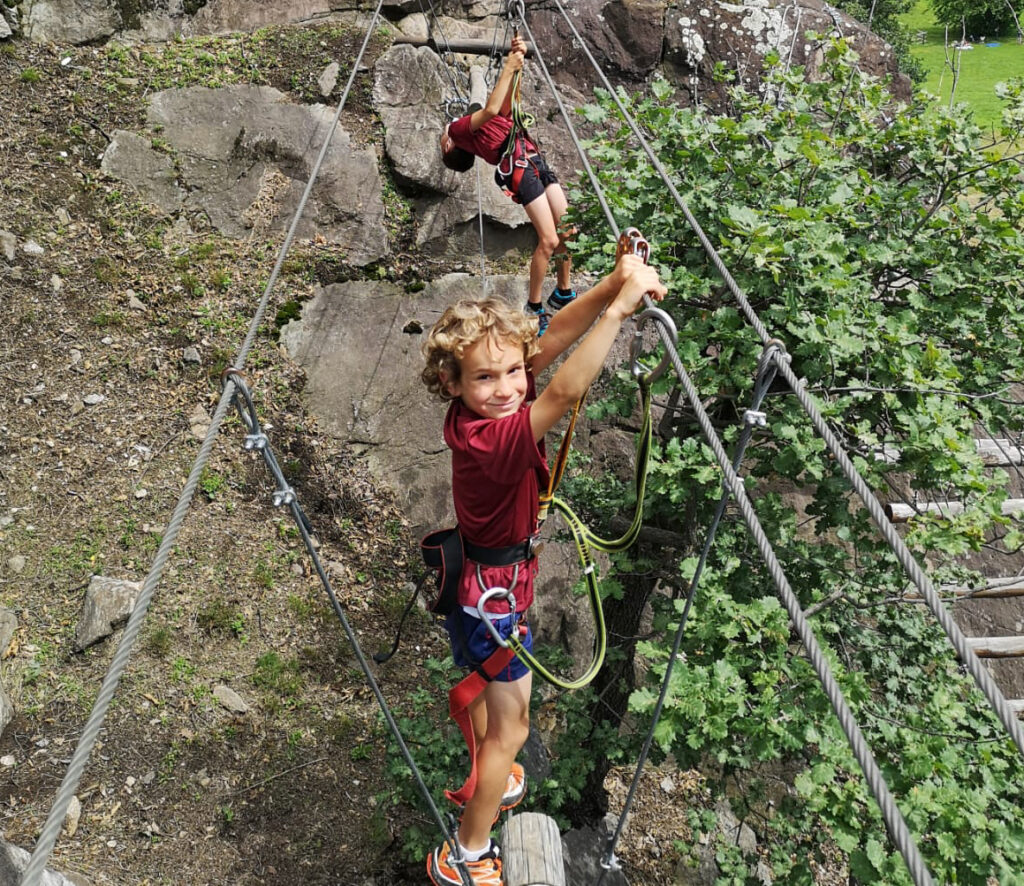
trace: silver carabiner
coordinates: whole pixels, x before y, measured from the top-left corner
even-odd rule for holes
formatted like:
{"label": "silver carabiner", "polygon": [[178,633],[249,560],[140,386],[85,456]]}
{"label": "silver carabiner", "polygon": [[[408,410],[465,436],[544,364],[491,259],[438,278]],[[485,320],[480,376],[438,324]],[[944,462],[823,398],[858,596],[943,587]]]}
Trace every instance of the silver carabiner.
{"label": "silver carabiner", "polygon": [[678,336],[677,329],[670,315],[660,308],[652,307],[644,311],[635,318],[636,325],[630,347],[631,372],[635,378],[644,380],[646,384],[651,384],[663,374],[671,361],[671,354],[667,347],[661,360],[653,370],[647,371],[639,360],[643,348],[642,333],[642,327],[652,320],[658,323],[669,332],[674,348],[677,342]]}
{"label": "silver carabiner", "polygon": [[510,645],[507,639],[501,637],[485,609],[486,604],[491,600],[499,597],[508,601],[509,605],[509,616],[514,616],[516,611],[516,600],[512,588],[516,585],[518,578],[519,564],[516,563],[512,582],[509,587],[491,587],[485,589],[482,581],[479,564],[477,564],[477,579],[482,593],[476,605],[477,613],[484,623],[495,642],[503,648],[508,648]]}

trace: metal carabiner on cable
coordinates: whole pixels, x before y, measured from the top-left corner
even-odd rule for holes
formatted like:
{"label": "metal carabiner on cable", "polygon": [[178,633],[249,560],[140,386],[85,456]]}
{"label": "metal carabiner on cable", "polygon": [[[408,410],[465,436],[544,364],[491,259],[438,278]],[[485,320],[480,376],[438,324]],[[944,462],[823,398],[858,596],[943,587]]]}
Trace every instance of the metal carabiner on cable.
{"label": "metal carabiner on cable", "polygon": [[642,334],[642,327],[652,320],[664,328],[669,333],[674,347],[678,338],[677,329],[671,316],[661,308],[652,307],[644,311],[635,318],[635,328],[633,337],[630,343],[630,351],[631,371],[634,377],[642,380],[648,385],[660,378],[671,362],[671,354],[667,346],[660,362],[655,368],[649,371],[639,362],[643,347]]}
{"label": "metal carabiner on cable", "polygon": [[[674,347],[678,337],[677,329],[670,315],[660,308],[650,307],[635,318],[636,325],[630,348],[631,371],[634,377],[650,384],[660,377],[666,370],[671,360],[671,355],[667,347],[661,360],[655,368],[648,372],[639,361],[643,345],[642,338],[642,327],[653,320],[662,326],[669,333]],[[616,262],[622,255],[629,254],[639,256],[646,265],[649,261],[650,246],[639,230],[632,226],[622,231],[618,239],[616,253]]]}

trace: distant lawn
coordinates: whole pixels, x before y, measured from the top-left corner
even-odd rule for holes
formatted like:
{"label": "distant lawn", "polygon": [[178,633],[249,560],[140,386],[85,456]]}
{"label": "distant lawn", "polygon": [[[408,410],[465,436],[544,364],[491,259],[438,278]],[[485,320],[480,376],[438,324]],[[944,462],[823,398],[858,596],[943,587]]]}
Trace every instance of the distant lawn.
{"label": "distant lawn", "polygon": [[[955,101],[967,104],[974,112],[976,121],[983,126],[998,122],[1003,105],[995,96],[995,83],[1017,77],[1024,77],[1024,45],[1017,44],[1017,35],[1013,33],[996,37],[985,35],[986,43],[999,43],[993,47],[977,41],[970,50],[950,50],[951,61],[960,65],[959,81],[956,88]],[[915,8],[901,19],[914,32],[924,32],[926,42],[912,45],[912,52],[924,65],[929,74],[921,88],[939,97],[943,106],[948,106],[954,76],[946,64],[946,51],[944,45],[944,28],[935,24],[928,0],[919,0]],[[952,43],[959,39],[959,33],[950,34]]]}

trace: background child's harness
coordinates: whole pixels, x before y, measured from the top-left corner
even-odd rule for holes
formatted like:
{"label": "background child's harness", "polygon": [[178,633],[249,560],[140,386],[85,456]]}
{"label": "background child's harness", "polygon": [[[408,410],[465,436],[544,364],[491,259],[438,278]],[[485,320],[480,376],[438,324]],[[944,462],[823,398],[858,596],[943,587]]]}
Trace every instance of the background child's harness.
{"label": "background child's harness", "polygon": [[521,103],[522,70],[515,72],[510,89],[511,93],[510,114],[512,125],[500,151],[500,157],[494,176],[496,184],[517,203],[519,202],[518,191],[523,175],[527,167],[532,165],[539,178],[541,173],[526,146],[527,139],[536,144],[529,135],[528,129],[535,121],[533,116],[524,112]]}

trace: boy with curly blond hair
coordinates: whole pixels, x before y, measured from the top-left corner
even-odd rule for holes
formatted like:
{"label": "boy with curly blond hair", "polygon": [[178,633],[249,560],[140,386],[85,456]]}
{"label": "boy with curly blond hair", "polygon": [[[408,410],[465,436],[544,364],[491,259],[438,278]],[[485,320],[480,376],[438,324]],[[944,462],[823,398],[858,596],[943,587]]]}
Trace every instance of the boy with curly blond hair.
{"label": "boy with curly blond hair", "polygon": [[[525,614],[532,602],[537,563],[529,543],[536,530],[539,495],[549,477],[543,437],[587,390],[600,371],[623,322],[638,308],[646,292],[659,301],[667,292],[656,272],[635,255],[621,256],[612,272],[554,316],[543,338],[538,337],[538,321],[495,297],[461,301],[449,307],[432,328],[422,349],[427,363],[421,376],[428,389],[449,403],[443,435],[452,453],[452,487],[456,515],[466,554],[458,591],[458,607],[446,620],[454,661],[464,668],[478,668],[498,647],[484,617],[503,639],[518,631],[525,648],[533,648]],[[468,707],[477,748],[475,789],[465,803],[454,847],[445,842],[427,857],[427,872],[435,886],[464,886],[459,869],[464,864],[474,884],[501,886],[500,851],[489,835],[500,812],[518,804],[525,794],[525,773],[515,759],[529,735],[531,672],[515,657]],[[538,396],[534,378],[579,340],[578,344]],[[485,590],[508,589],[508,595],[477,605]]]}

